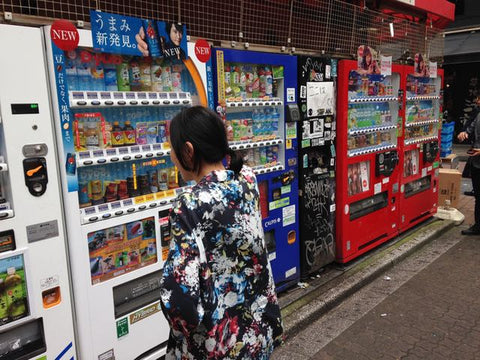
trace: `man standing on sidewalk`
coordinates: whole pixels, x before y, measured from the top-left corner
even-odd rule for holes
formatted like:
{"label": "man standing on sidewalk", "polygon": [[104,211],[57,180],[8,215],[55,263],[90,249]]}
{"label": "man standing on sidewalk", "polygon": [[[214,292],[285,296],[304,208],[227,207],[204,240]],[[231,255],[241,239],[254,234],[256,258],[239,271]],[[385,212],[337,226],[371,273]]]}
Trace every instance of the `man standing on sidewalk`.
{"label": "man standing on sidewalk", "polygon": [[473,147],[467,151],[469,158],[465,166],[469,166],[471,175],[473,191],[475,198],[475,208],[474,212],[475,222],[471,227],[461,232],[464,235],[480,235],[480,111],[478,111],[480,106],[480,96],[476,96],[475,103],[476,107],[475,112],[470,121],[466,125],[464,131],[458,134],[458,140],[463,141],[467,139],[472,139]]}

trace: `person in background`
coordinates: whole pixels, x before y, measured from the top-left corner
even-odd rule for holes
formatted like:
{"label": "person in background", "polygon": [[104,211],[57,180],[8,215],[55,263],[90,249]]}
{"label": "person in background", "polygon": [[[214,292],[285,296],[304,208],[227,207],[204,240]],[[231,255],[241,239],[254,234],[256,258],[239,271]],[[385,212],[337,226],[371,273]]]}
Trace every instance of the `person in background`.
{"label": "person in background", "polygon": [[[197,182],[194,186],[177,197],[170,215],[172,238],[167,259],[164,265],[161,290],[162,309],[171,327],[166,359],[268,359],[275,346],[282,342],[282,322],[271,270],[268,260],[259,207],[259,193],[255,175],[229,147],[223,122],[212,110],[199,106],[183,109],[171,120],[170,129],[171,158],[185,180]],[[230,164],[227,170],[222,163],[227,154],[230,158]]]}
{"label": "person in background", "polygon": [[472,182],[473,192],[473,196],[475,196],[475,208],[474,212],[475,222],[471,227],[465,230],[461,230],[463,235],[480,235],[480,109],[480,96],[476,96],[475,103],[477,107],[475,112],[467,123],[463,131],[458,134],[457,139],[462,142],[468,139],[472,140],[473,147],[468,151],[469,157],[465,166],[469,166]]}

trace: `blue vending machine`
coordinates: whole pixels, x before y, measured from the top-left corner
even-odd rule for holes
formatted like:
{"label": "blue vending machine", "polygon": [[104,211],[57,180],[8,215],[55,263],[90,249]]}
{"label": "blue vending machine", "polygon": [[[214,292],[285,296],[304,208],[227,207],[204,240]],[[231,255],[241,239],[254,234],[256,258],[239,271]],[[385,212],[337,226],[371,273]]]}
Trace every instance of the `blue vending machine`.
{"label": "blue vending machine", "polygon": [[216,109],[225,122],[231,149],[240,152],[246,164],[255,170],[259,186],[262,222],[274,278],[278,293],[296,284],[300,277],[298,209],[297,126],[291,116],[287,116],[288,109],[296,109],[297,61],[295,56],[217,48],[213,52],[216,94]]}

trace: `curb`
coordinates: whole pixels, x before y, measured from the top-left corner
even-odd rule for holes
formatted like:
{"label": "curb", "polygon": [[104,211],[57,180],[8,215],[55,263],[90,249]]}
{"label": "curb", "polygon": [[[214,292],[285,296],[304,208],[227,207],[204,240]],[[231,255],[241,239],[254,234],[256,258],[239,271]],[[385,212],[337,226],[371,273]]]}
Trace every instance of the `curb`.
{"label": "curb", "polygon": [[285,338],[291,337],[314,321],[329,310],[333,308],[364,286],[370,283],[380,275],[423,247],[454,226],[454,222],[447,220],[435,220],[425,225],[409,232],[389,247],[354,265],[332,281],[317,288],[281,309],[284,326],[284,332]]}

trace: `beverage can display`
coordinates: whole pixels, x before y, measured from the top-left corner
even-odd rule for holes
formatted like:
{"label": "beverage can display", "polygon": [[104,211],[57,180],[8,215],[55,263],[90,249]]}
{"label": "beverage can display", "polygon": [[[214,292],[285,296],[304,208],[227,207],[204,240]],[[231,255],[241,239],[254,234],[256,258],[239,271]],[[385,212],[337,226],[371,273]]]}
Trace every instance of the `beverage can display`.
{"label": "beverage can display", "polygon": [[151,75],[151,83],[152,91],[163,91],[162,76],[162,60],[160,59],[155,59],[152,61],[150,73]]}
{"label": "beverage can display", "polygon": [[118,90],[121,91],[130,91],[129,72],[129,66],[128,62],[124,59],[125,60],[121,62],[123,63],[118,64],[116,68],[117,72],[117,82]]}
{"label": "beverage can display", "polygon": [[143,91],[150,91],[152,87],[151,68],[151,62],[150,58],[144,58],[139,61],[140,78],[140,89]]}
{"label": "beverage can display", "polygon": [[115,65],[111,64],[105,65],[104,70],[104,72],[105,90],[110,91],[116,91],[118,90],[117,79],[117,73]]}
{"label": "beverage can display", "polygon": [[155,22],[151,20],[142,20],[142,24],[145,32],[145,38],[146,38],[149,50],[149,55],[153,57],[160,57],[162,54],[160,50],[159,42],[158,33]]}
{"label": "beverage can display", "polygon": [[129,70],[129,74],[130,90],[134,91],[138,91],[142,90],[141,77],[140,65],[138,60],[134,59],[130,62]]}
{"label": "beverage can display", "polygon": [[167,65],[163,65],[165,66],[162,66],[162,72],[161,76],[162,82],[162,90],[167,92],[171,92],[173,87],[172,82],[172,71],[171,66]]}
{"label": "beverage can display", "polygon": [[181,76],[182,71],[182,67],[179,65],[176,65],[172,66],[172,72],[171,76],[172,80],[172,90],[176,92],[181,92],[182,90],[182,74]]}

